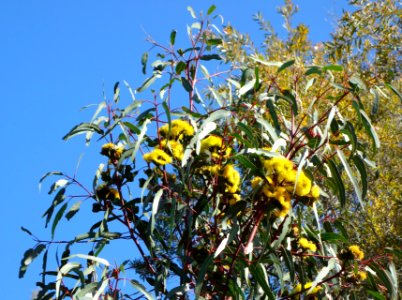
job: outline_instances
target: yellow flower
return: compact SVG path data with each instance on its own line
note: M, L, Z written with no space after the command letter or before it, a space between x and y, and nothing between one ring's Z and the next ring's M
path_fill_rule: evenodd
M240 184L240 175L238 171L233 167L234 166L229 164L224 167L222 175L225 179L227 188L226 187L226 192L232 193L236 192Z
M201 141L201 153L205 153L210 154L213 158L218 159L222 156L225 158L229 156L231 152L231 148L224 145L222 137L217 136L213 135L208 136L208 137Z
M317 185L313 185L315 186L312 186L310 193L312 197L316 199L319 198L320 194L320 189Z
M239 194L230 194L229 197L228 201L229 205L233 205L237 202L241 200L241 198Z
M359 281L363 281L367 279L367 272L363 271L358 271L356 275L356 277Z
M123 147L121 146L116 145L112 143L106 143L108 144L104 144L101 149L101 154L110 158L111 159L120 159L121 155L123 152Z
M318 293L321 289L321 287L319 286L315 286L312 290L311 292L307 293L307 295L312 295ZM296 294L301 292L302 290L302 285L299 283L294 289L291 294ZM312 282L306 282L303 287L303 291L307 291L306 292L311 288L312 284Z
M198 169L199 173L203 174L207 176L214 176L218 175L220 170L220 166L218 165L209 166L207 165L208 166L203 166Z
M172 162L172 158L167 153L160 149L154 149L153 151L145 154L144 155L143 157L145 161L154 163L157 165L164 165L168 164Z
M304 249L307 250L312 250L310 251L315 252L317 249L316 245L312 242L303 237L298 240L298 242L299 246Z
M299 196L305 196L310 193L311 187L311 180L306 176L304 172L301 172L297 180L296 189L296 194Z
M102 186L98 186L96 190L96 194L99 199L106 200L106 199L109 200L113 201L114 200L118 200L120 199L120 195L118 191L116 189L112 188L109 187L105 185L100 185Z
M184 152L183 145L180 143L174 140L162 140L161 143L161 147L162 145L163 149L171 153L175 159L180 160L184 159L183 158Z
M356 260L362 260L364 257L364 253L360 248L358 245L352 245L348 247L348 248L351 252Z
M159 128L159 134L166 138L167 138L169 134L169 139L177 140L181 140L184 136L193 136L194 134L194 128L186 121L178 119L171 121L170 135L169 132L169 124L166 124Z

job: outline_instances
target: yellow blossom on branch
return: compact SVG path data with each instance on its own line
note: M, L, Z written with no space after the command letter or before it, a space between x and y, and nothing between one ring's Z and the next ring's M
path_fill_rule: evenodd
M168 164L172 162L172 157L167 154L167 153L160 149L155 149L151 152L147 153L143 155L144 160L148 162L152 162L156 164L157 165L164 165Z
M348 248L353 255L356 260L362 260L364 257L364 253L360 248L358 245L352 245L348 247Z
M298 244L302 249L307 250L312 250L310 251L315 252L317 249L316 245L314 243L303 237L298 240Z

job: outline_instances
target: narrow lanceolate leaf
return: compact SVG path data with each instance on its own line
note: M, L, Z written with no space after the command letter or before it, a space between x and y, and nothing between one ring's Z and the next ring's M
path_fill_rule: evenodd
M53 240L54 236L55 230L66 209L68 204L69 203L65 203L59 210L56 215L53 221L51 232L51 236Z
M29 249L25 252L21 261L19 272L19 278L22 278L25 274L28 267L34 260L37 256L39 256L41 252L45 249L46 249L46 246L42 244L40 244L33 248Z
M155 80L161 77L162 76L159 72L155 72L154 74L145 80L141 86L136 89L137 92L141 92L148 88L151 84L155 82Z
M132 286L140 292L149 300L153 300L154 299L150 293L148 292L147 291L146 287L139 283L139 282L135 280L131 280L129 281Z
M313 290L317 285L319 283L327 276L332 269L334 269L337 264L337 259L333 258L332 258L328 261L328 265L327 266L322 268L313 282L310 289L307 292L307 294Z
M365 197L366 196L368 187L367 180L367 175L366 168L363 161L359 156L355 155L352 158L354 163L360 174L361 181L362 187L362 197L363 201Z
M95 132L99 134L103 134L103 130L100 129L99 126L92 123L80 123L72 128L63 138L63 140L68 140L73 137L77 135L86 133L91 132Z
M374 151L379 148L380 148L380 141L375 129L371 122L371 121L367 114L362 110L360 110L360 111L362 118L363 124L367 132L371 138L373 142L373 149Z
M73 269L79 268L82 266L78 263L68 263L62 267L57 274L55 287L56 295L56 300L59 299L60 290L62 279L65 275L66 275Z
M251 273L253 277L261 287L263 290L266 296L271 300L275 300L276 298L269 285L269 281L267 273L263 265L264 264L259 263L258 264L254 264L249 267Z
M170 44L173 46L175 43L176 35L177 31L176 30L172 30L171 34L170 35Z
M220 253L224 250L228 242L229 238L229 236L228 236L224 238L219 245L214 254L214 258L218 257Z
M327 164L331 172L331 178L327 179L332 179L335 185L333 187L338 195L339 201L340 199L341 206L344 207L346 203L346 194L344 185L340 175L336 166L336 165L332 159L327 160Z
M69 220L79 211L82 201L79 201L73 204L73 205L65 216L67 219L68 220Z
M121 83L117 82L116 82L114 86L114 102L117 104L119 102L120 96L120 89L119 84Z
M339 158L345 168L345 170L353 186L359 202L362 207L363 208L364 208L364 204L362 200L362 193L359 185L354 174L353 173L347 160L343 153L343 151L339 149L336 150Z
M385 84L386 86L392 90L395 94L396 95L398 96L401 102L402 102L402 93L396 89L396 88L389 84Z
M110 264L107 260L96 256L81 254L74 254L67 258L70 259L76 257L91 261L102 264L108 267L110 266Z
M142 55L141 59L142 71L143 74L146 74L146 68L149 54L148 56L148 52L146 52Z
M193 89L190 83L185 77L181 77L181 79L182 85L187 92L192 92L193 90Z
M155 223L156 215L158 211L159 203L160 200L163 194L163 189L160 189L155 195L153 200L152 207L151 225L151 233L153 232Z
M140 146L144 139L144 137L146 133L148 124L152 122L151 121L150 119L146 119L143 124L140 134L139 133L138 138L134 146L133 152L132 153L131 160L134 161L135 159L136 154Z
M252 80L248 82L243 86L239 89L238 94L239 92L239 96L241 96L245 94L252 89L253 89L256 82L256 79L252 79Z
M287 68L291 66L295 63L295 60L291 60L289 61L288 61L284 63L278 68L277 73L279 73L286 69Z

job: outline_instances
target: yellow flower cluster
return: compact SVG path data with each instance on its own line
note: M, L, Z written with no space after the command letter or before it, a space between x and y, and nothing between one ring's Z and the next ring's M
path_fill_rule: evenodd
M317 246L314 243L303 237L298 240L298 244L302 249L307 250L312 250L310 251L315 252L317 250Z
M109 186L103 185L99 185L96 190L96 194L99 199L106 200L112 200L110 201L118 200L120 199L120 195L118 191L116 189L108 187Z
M363 271L358 271L356 275L354 277L359 281L363 281L367 279L367 272Z
M318 186L313 186L311 181L302 170L297 177L297 170L294 165L293 162L284 157L275 157L262 160L266 178L256 177L251 181L252 189L260 188L259 192L267 198L275 208L274 212L276 216L283 217L287 215L291 207L291 199L293 193L301 197L308 197L316 200L320 194L320 190Z
M108 157L112 160L119 160L122 154L124 149L123 146L119 146L114 144L115 143L106 143L108 144L104 144L101 149L101 154Z
M241 179L239 173L231 163L223 167L218 165L210 166L204 166L199 169L200 173L209 177L217 177L217 178L221 188L220 191L224 192L227 197L227 200L230 205L232 205L240 200L239 189Z
M181 140L186 136L193 136L194 134L194 128L186 121L178 119L171 121L171 127L169 133L169 124L166 124L159 129L159 133L163 138L171 140Z
M299 283L294 289L292 292L292 294L296 294L301 292L302 290L302 284ZM312 290L311 292L307 293L307 295L312 295L318 293L321 289L321 287L319 286L315 286ZM308 282L303 285L303 289L304 291L308 291L311 287L312 286L312 282Z
M211 135L201 141L201 148L200 152L206 154L210 155L213 159L227 158L230 154L232 149L224 144L222 137L220 137L215 135Z
M194 135L194 128L186 121L178 119L172 121L170 131L169 133L169 126L170 125L166 124L159 129L159 133L163 138L160 143L160 146L156 148L151 152L147 153L143 156L144 160L148 162L152 162L157 165L164 165L172 163L172 157L178 160L182 160L184 153L184 147L182 141L184 137Z
M353 254L354 259L358 260L362 260L364 257L364 252L362 251L358 245L352 245L348 247L349 251Z

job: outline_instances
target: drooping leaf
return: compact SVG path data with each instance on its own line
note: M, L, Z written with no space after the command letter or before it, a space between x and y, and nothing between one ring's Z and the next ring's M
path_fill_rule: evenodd
M170 36L170 44L173 46L175 44L176 36L177 31L176 30L172 30Z
M287 68L291 66L295 63L295 60L291 60L289 61L288 61L284 63L278 68L277 73L279 73L286 69Z
M70 220L79 210L82 203L82 201L79 201L73 204L73 205L65 216L68 219L66 220Z
M253 277L261 287L263 290L266 296L271 300L275 300L276 298L273 292L270 287L268 275L262 263L258 263L256 264L251 264L249 268L251 273Z
M39 256L44 249L46 249L46 246L43 244L39 244L34 248L28 249L24 254L22 259L21 262L19 272L19 278L23 278L29 265L33 262L35 258Z
M55 218L54 218L51 230L51 236L53 240L54 236L55 230L66 209L67 209L68 203L65 203L59 210L55 216Z
M193 89L190 83L185 77L181 77L182 86L183 86L186 91L190 93L191 91L192 93Z
M73 137L77 135L82 134L89 132L95 132L102 135L103 134L103 130L99 128L99 126L95 124L91 123L80 123L72 128L63 138L63 140L68 140Z

